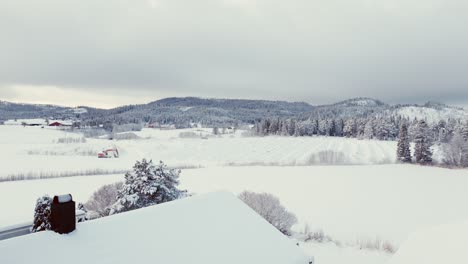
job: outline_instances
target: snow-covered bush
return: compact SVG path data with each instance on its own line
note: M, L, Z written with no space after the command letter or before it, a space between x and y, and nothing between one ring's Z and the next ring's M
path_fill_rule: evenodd
M339 151L327 150L323 150L325 151L319 151L321 152L311 154L308 160L306 165L321 164L335 164L342 165L347 163L345 154L343 152Z
M304 242L314 241L319 243L332 241L331 240L331 238L325 235L323 231L323 230L312 231L309 226L310 225L306 224L303 231L300 234Z
M110 135L111 138L115 140L133 140L142 139L137 134L130 132L126 132L128 133L124 133L114 134Z
M118 194L117 202L110 207L110 214L114 214L154 205L174 200L185 196L186 192L178 189L177 187L179 183L178 178L179 178L180 170L170 169L161 161L158 165L154 165L152 161L148 161L144 158L141 162L137 161L133 168L133 171L126 173L125 177L125 181L121 189Z
M81 129L81 131L86 138L96 138L108 134L108 132L101 128L84 128L86 129Z
M292 213L287 211L285 207L281 204L279 199L271 194L265 193L258 193L245 191L238 195L240 199L260 215L271 224L276 227L279 231L286 235L291 235L291 227L297 223L297 217Z
M112 132L114 133L118 133L134 131L141 131L143 128L143 124L139 123L130 123L126 124L118 125L114 124L112 127Z
M58 138L56 142L59 143L65 144L78 143L86 143L86 138L82 137L81 138L73 137L65 137L63 138Z
M180 132L179 134L179 138L199 138L203 137L201 135L191 131L183 131L185 132Z
M358 239L356 240L355 245L356 246L360 249L374 250L381 251L391 254L393 254L397 251L397 247L393 245L390 241L382 240L377 237L372 239L368 238L364 238Z
M51 229L51 212L52 198L47 195L45 195L37 199L36 204L32 229L32 232L37 232Z
M99 217L103 217L109 215L109 207L117 202L118 191L122 188L123 184L122 182L117 182L117 183L105 185L100 188L96 191L93 194L90 198L84 205L84 206L88 211L92 211L98 213Z

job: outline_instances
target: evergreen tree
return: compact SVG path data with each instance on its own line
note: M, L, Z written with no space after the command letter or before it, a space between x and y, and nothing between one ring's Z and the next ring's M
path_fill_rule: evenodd
M327 133L328 128L328 124L326 120L324 119L320 119L318 122L318 133L316 134L321 135L326 135Z
M51 230L51 212L52 198L47 195L45 195L37 199L35 209L33 224L32 228L32 232L36 232L48 230Z
M336 122L336 128L335 135L339 137L342 137L343 135L343 128L344 124L342 119L338 119Z
M403 123L400 128L399 135L399 139L397 147L397 159L401 162L411 162L410 144L409 140L407 124Z
M364 133L363 137L367 139L371 139L374 138L374 122L371 118L366 124L364 129Z
M289 136L293 136L295 133L296 124L295 126L296 121L294 119L290 119L289 122L288 128L288 132Z
M285 120L281 122L282 126L281 127L281 135L286 136L290 135L289 134L288 124L287 120Z
M359 138L363 138L364 136L365 126L367 121L365 119L361 118L357 120L355 124L356 127L354 128L356 129L355 134L354 136Z
M329 126L329 135L332 136L336 136L336 131L337 131L336 127L336 123L335 120L331 119L333 120L329 121L330 125Z
M110 214L118 213L167 202L183 197L186 192L177 189L180 170L170 169L161 161L156 167L151 160L149 162L144 158L141 162L137 161L132 171L125 174L125 181L122 188L119 192L117 201L110 209Z
M349 137L354 137L356 134L356 123L354 119L349 119L345 121L343 131L344 136Z
M269 128L270 134L274 135L278 134L279 128L279 119L275 119L271 121Z
M432 153L430 147L431 147L431 143L428 137L428 131L429 129L427 124L424 120L420 120L418 123L416 132L415 137L415 152L414 154L416 163L423 164L428 164L432 163Z
M82 203L78 203L77 207L76 209L83 212L85 214L81 216L80 217L77 213L77 222L83 222L88 220L87 213L88 215L88 211Z

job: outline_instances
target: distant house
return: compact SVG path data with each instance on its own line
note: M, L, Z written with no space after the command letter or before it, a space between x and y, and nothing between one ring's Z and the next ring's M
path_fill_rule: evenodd
M62 123L58 122L52 122L54 123L50 123L49 126L55 127L64 126Z
M0 258L2 263L68 264L99 263L126 264L131 263L208 264L310 264L310 260L294 242L282 234L255 212L232 194L221 192L200 195L103 218L77 225L76 231L68 235L59 235L49 231L41 232L8 240L0 241ZM28 254L24 254L23 249L27 249ZM80 255L75 252L85 252Z
M55 121L51 123L50 122L49 126L54 127L60 127L67 126L71 126L71 123L69 122Z

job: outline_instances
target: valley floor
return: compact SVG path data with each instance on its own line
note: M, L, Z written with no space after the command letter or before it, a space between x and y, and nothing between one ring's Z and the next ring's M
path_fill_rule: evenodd
M143 130L137 133L141 140L110 141L105 139L87 139L85 143L57 144L59 138L74 137L79 139L80 134L44 129L0 126L0 158L2 162L0 178L11 174L46 173L57 173L99 169L104 170L130 170L136 159L147 158L164 161L170 166L192 166L201 168L182 170L180 187L192 193L204 193L222 190L239 193L245 190L271 193L278 196L286 208L298 216L299 224L294 228L299 232L307 222L313 231L321 229L334 239L351 244L357 240L388 240L398 246L409 234L421 228L468 219L467 200L468 170L452 170L442 168L395 164L396 143L353 139L316 137L310 138L292 138L274 137L256 138L242 137L240 133L214 138L179 138L180 131ZM71 193L76 202L85 202L102 185L124 180L123 173L113 175L101 175L9 182L0 182L0 228L25 222L32 221L36 199L45 193L49 195ZM378 264L387 262L391 255L385 253L359 249L355 247L338 247L332 244L300 243L304 250L315 256L318 264ZM120 159L97 159L95 153L111 145L115 145L123 152ZM323 152L336 153L319 160ZM202 130L196 133L210 133Z

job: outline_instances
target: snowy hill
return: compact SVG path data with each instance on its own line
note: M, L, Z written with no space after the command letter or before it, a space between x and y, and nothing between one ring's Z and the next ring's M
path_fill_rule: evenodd
M232 124L239 123L252 123L266 116L288 118L293 117L312 110L314 107L306 103L298 102L293 102L257 100L225 99L208 99L192 97L183 97L181 98L167 98L141 105L121 107L114 109L102 111L98 113L102 120L113 120L117 119L126 120L140 120L142 116L146 117L146 122L173 123L186 128L190 122L201 122L206 125Z
M83 114L88 111L84 108L74 108L51 105L29 104L14 103L2 101L0 101L0 121L3 121L11 119L31 119L42 118L65 119L76 118L76 115Z
M455 119L464 119L468 118L468 112L462 109L458 108L451 107L439 104L437 105L426 104L423 106L403 106L395 110L395 114L404 117L411 119L409 120L418 119L425 119L428 123L433 124L438 122L442 120Z
M233 195L225 192L219 192L197 196L112 216L79 224L74 232L68 235L59 235L50 231L37 233L0 242L0 262L5 263L68 264L99 263L127 264L132 263L161 263L182 264L191 263L216 264L220 263L229 264L257 264L261 263L276 264L308 264L308 259L301 249ZM27 254L23 254L23 249L27 249Z
M373 115L377 113L381 113L392 107L376 99L360 97L342 101L334 104L317 106L316 108L309 113L305 114L304 117L309 118L315 119L326 118L334 118L332 119L341 118L350 118L365 117Z
M386 104L376 99L363 97L357 97L359 98L354 98L346 100L333 104L335 106L354 107L352 106L370 107L385 106Z
M425 119L432 123L450 118L457 119L466 118L468 114L465 110L438 103L427 103L423 105L390 105L376 99L363 97L353 98L332 104L315 106L302 102L295 102L256 100L230 99L211 99L191 97L175 97L163 99L146 104L136 105L127 105L107 110L88 107L84 106L76 108L71 108L46 105L33 105L2 102L0 106L0 120L23 118L46 118L65 119L78 116L86 124L125 123L146 122L172 124L178 127L189 127L190 123L201 123L207 126L222 126L244 124L253 124L262 119L268 118L321 119L325 118L331 119L365 118L369 117L386 118L401 116L411 119Z
M446 225L433 228L414 233L403 245L389 263L390 264L413 264L417 263L432 264L448 263L453 264L464 264L468 263L468 256L467 252L468 240L468 222L458 224Z

